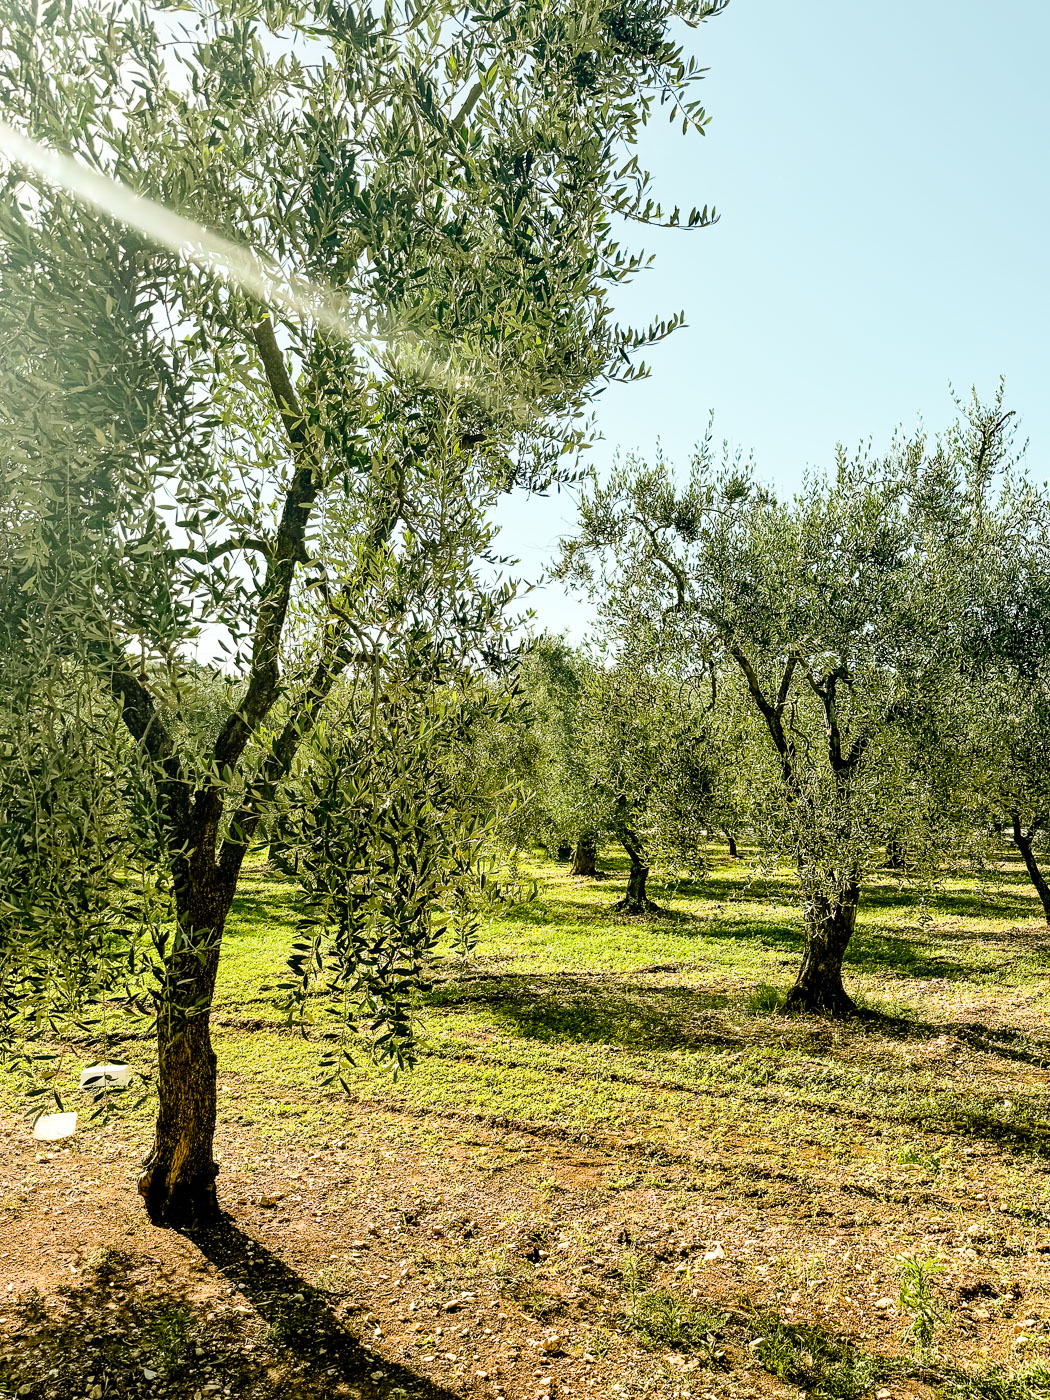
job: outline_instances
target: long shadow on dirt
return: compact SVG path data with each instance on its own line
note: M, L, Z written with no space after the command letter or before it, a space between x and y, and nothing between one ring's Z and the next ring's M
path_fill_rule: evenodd
M82 1280L45 1298L31 1291L20 1300L10 1327L0 1327L0 1391L30 1400L64 1400L96 1393L126 1400L180 1400L211 1392L239 1400L457 1400L450 1391L368 1349L336 1315L326 1298L268 1250L227 1221L192 1238L204 1256L248 1303L216 1291L214 1279L177 1286L157 1276L141 1259L110 1249Z
M335 1378L350 1386L364 1400L389 1400L398 1395L420 1400L455 1400L453 1393L410 1370L370 1351L333 1311L325 1294L305 1281L271 1251L246 1235L227 1217L211 1230L196 1232L192 1237L202 1252L245 1297L268 1326L271 1334L279 1336L284 1350L308 1366L327 1370L329 1387Z

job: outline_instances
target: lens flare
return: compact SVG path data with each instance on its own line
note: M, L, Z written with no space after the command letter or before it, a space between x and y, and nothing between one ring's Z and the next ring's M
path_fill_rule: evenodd
M334 293L268 259L248 247L218 235L210 229L126 188L121 182L40 144L0 119L0 153L13 163L25 166L85 204L136 231L190 263L211 270L233 286L265 304L314 321L346 339L359 341L375 339L354 323Z
M482 356L476 348L464 358L449 351L434 352L416 326L394 328L384 335L368 330L336 291L283 266L248 246L232 240L132 190L118 180L39 143L0 118L0 157L30 170L84 204L133 230L193 265L204 268L262 304L313 322L351 343L394 354L401 374L457 397L469 390L471 397L525 425L531 418L529 407L520 393L507 393L497 356Z

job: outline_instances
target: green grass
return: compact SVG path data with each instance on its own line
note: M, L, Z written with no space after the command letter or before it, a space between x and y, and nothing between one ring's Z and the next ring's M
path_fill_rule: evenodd
M876 1202L887 1249L877 1268L896 1297L900 1257L926 1256L913 1203L944 1203L967 1191L974 1172L998 1174L1004 1196L1029 1196L1050 1154L1050 1093L1039 1067L1050 1062L1045 972L1050 940L1037 901L1016 862L1006 865L992 884L952 877L932 904L922 908L891 880L869 886L846 966L847 985L862 1004L881 1014L873 1021L845 1027L780 1013L802 945L797 889L789 874L760 878L715 854L710 877L699 885L652 891L667 913L636 921L610 915L626 872L599 883L569 878L564 867L539 864L540 897L489 922L474 958L443 963L420 1007L423 1049L417 1068L396 1080L363 1059L349 1075L354 1102L400 1116L426 1140L427 1125L482 1120L500 1126L512 1143L514 1128L545 1124L566 1140L634 1142L635 1158L609 1179L609 1197L722 1189L730 1200L804 1203L833 1187L850 1191L850 1205ZM257 1131L278 1136L339 1130L343 1099L303 1091L315 1069L317 1048L281 1029L271 989L291 935L295 901L289 888L254 870L231 918L219 989L218 1046L223 1076ZM849 1337L850 1325L781 1318L750 1355L770 1374L827 1400L859 1400L903 1364ZM695 1352L710 1367L722 1350L718 1307L658 1278L626 1287L620 1325L644 1346ZM1042 1354L939 1372L945 1400L1045 1396ZM506 1283L524 1309L543 1319L554 1305L526 1270ZM910 1344L903 1325L894 1355L906 1356ZM825 1230L806 1241L812 1252Z
M721 862L701 885L654 892L668 915L633 921L608 914L621 883L572 880L561 866L539 866L540 898L488 923L475 958L446 960L420 1007L422 1054L417 1069L395 1081L363 1056L349 1077L356 1098L410 1111L438 1110L550 1121L581 1132L602 1125L673 1137L685 1103L692 1122L717 1136L739 1113L770 1127L770 1098L788 1121L807 1114L806 1138L822 1140L822 1119L863 1103L865 1122L874 1113L906 1149L916 1127L962 1139L1000 1142L1023 1156L1042 1157L1050 1150L1047 1094L1009 1087L1006 1108L998 1074L991 1085L969 1084L962 1095L936 1062L923 1063L946 1028L1006 1064L1050 1061L1050 1043L987 1015L990 993L1021 993L1028 1007L1045 1008L1047 931L1020 869L1010 865L993 888L947 879L941 903L922 912L892 881L871 886L846 967L847 983L862 1003L884 1014L872 1029L850 1029L841 1053L827 1024L778 1014L800 950L800 920L791 877L753 879L745 863ZM222 1074L236 1082L238 1103L257 1125L294 1130L305 1120L339 1113L329 1099L303 1094L317 1061L318 1047L284 1029L274 989L293 932L296 891L259 868L249 871L228 925L217 997L216 1031Z
M1050 1040L1046 970L1050 934L1018 862L1006 862L992 882L951 877L926 908L888 879L868 887L846 966L846 985L874 1017L843 1025L781 1011L802 947L797 885L788 873L759 876L713 849L710 876L699 884L651 891L667 912L637 921L610 914L627 874L613 859L605 882L572 879L564 866L537 862L538 899L490 919L474 957L441 961L419 1006L420 1058L414 1070L396 1078L361 1055L348 1074L349 1096L321 1086L318 1044L285 1026L276 988L295 929L297 891L259 865L248 869L227 927L214 1014L222 1124L240 1129L237 1170L251 1172L252 1144L323 1147L367 1121L369 1142L422 1162L478 1195L513 1177L518 1205L544 1240L557 1238L563 1198L624 1221L640 1210L677 1228L719 1205L715 1230L743 1239L776 1220L779 1244L765 1259L731 1245L724 1265L681 1264L639 1246L617 1264L616 1295L588 1324L595 1354L630 1345L707 1371L748 1367L819 1400L859 1400L904 1377L920 1378L932 1400L1043 1400L1050 1396L1048 1332L1015 1340L1009 1317L1050 1306L1050 1256L1033 1251L1037 1233L1050 1228ZM484 1271L504 1299L543 1324L564 1314L562 1297L534 1262L494 1263L471 1247L437 1249L425 1267L453 1287ZM930 1316L949 1320L926 1329L920 1367L905 1311L873 1333L872 1299L900 1295L902 1260L929 1261ZM1017 1279L1023 1303L997 1301L983 1333L953 1294L977 1271L1001 1301ZM567 1176L532 1169L537 1141L559 1144ZM184 1328L173 1314L155 1344L178 1358ZM581 1182L572 1171L596 1144L605 1164ZM590 1258L586 1242L570 1258Z

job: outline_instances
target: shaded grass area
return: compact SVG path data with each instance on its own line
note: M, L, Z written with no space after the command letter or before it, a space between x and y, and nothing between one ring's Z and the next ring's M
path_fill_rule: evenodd
M391 1365L360 1339L362 1330L337 1317L326 1294L292 1271L277 1256L227 1222L195 1238L208 1274L250 1303L243 1311L215 1290L182 1286L159 1289L136 1259L122 1251L105 1250L77 1287L64 1287L47 1301L31 1291L18 1305L19 1341L12 1356L0 1340L0 1394L78 1396L98 1378L101 1393L122 1400L153 1400L233 1391L271 1400L294 1395L299 1400L351 1397L361 1400L455 1400L454 1393L403 1366ZM46 1363L44 1385L25 1379L31 1353Z
M1021 926L1011 916L989 926L984 911L996 892L949 880L945 900L972 908L969 918L915 906L892 881L879 884L863 908L847 971L860 1001L877 1015L852 1028L777 1014L801 944L792 878L756 878L744 862L715 862L709 882L657 891L670 913L640 921L609 915L626 871L612 862L617 879L602 883L574 879L554 865L539 869L543 897L489 923L476 958L443 963L420 1009L425 1036L420 1066L397 1082L362 1060L349 1074L356 1095L369 1101L421 1112L429 1108L549 1121L584 1130L599 1124L654 1128L679 1122L684 1111L699 1116L705 1131L733 1115L742 1128L767 1122L771 1109L808 1116L804 1134L819 1141L842 1116L903 1138L916 1128L999 1144L1005 1150L1040 1158L1050 1153L1050 1100L1041 1086L1014 1087L1005 1101L998 1088L1001 1066L1040 1067L1050 1063L1050 1040L1002 1023L995 1004L981 1005L987 978L1042 1007L1045 930L1019 865L1007 865L999 875L1003 901L1029 912ZM317 1047L282 1030L272 990L294 918L294 890L255 870L232 913L219 989L218 1027L224 1067L243 1083L262 1075L273 1087L302 1086L316 1059ZM992 1083L971 1082L960 1095L949 1062L969 1052L989 1061ZM305 1115L315 1110L277 1101L248 1109L253 1121ZM988 1021L961 1016L962 1009L990 1013Z
M249 869L228 923L214 1017L222 1122L239 1144L232 1169L250 1177L265 1151L288 1156L343 1141L357 1123L366 1141L390 1144L389 1190L397 1199L399 1171L425 1168L463 1198L462 1214L492 1216L487 1244L451 1232L415 1245L411 1264L443 1295L485 1284L518 1320L565 1331L552 1355L580 1369L563 1394L597 1366L607 1382L668 1396L732 1393L856 1400L880 1390L934 1400L1050 1400L1050 1035L1046 974L1050 937L1019 863L1006 860L994 883L947 879L939 898L924 907L886 878L867 892L846 969L849 988L873 1016L850 1025L779 1013L802 946L796 884L788 873L762 874L713 850L710 876L700 884L652 889L664 912L639 921L610 913L626 882L625 862L606 861L613 877L600 883L570 877L564 867L539 864L540 898L489 921L475 957L440 962L418 1009L423 1039L417 1068L396 1079L361 1056L347 1072L348 1095L320 1086L317 1043L284 1025L275 988L294 933L296 890L259 866ZM326 1292L261 1252L233 1227L202 1250L256 1309L265 1342L292 1367L321 1349L346 1385L365 1384L376 1361L331 1310ZM937 1268L945 1318L922 1357L913 1350L898 1300L902 1259ZM398 1384L433 1396L491 1393L424 1374L405 1361ZM340 1210L355 1210L355 1189L336 1183ZM506 1242L525 1229L523 1250Z

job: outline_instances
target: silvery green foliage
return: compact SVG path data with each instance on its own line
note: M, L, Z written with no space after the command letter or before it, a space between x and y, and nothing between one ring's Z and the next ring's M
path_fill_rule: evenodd
M769 851L797 862L806 898L841 899L882 859L886 842L902 842L911 874L932 879L945 853L961 844L960 817L973 753L950 723L977 674L985 673L1009 647L1003 618L1016 608L1032 616L1003 563L1020 535L1045 553L1046 504L1010 464L1007 415L998 399L986 407L976 402L940 440L900 437L885 456L839 454L830 476L810 475L796 497L782 500L760 484L751 465L704 441L683 481L663 462L625 461L604 486L594 481L582 498L579 534L565 549L560 572L592 588L610 636L625 638L716 687L718 721L736 751L737 805Z
M139 1011L152 960L152 929L171 914L154 874L158 848L148 828L132 829L138 775L128 741L110 707L100 704L67 665L25 653L4 656L0 732L0 1041L9 1064L26 1081L29 1103L41 1112L51 1098L61 1106L61 1084L78 1041L106 1048L129 1012ZM148 1074L148 1063L139 1063L140 1076Z
M505 724L504 761L521 783L522 801L517 813L518 841L574 842L583 831L616 843L636 838L649 864L665 875L700 874L703 867L702 846L708 827L723 820L715 749L702 695L674 674L628 652L610 658L550 636L542 636L522 659L520 674L521 705Z
M487 819L462 803L457 771L478 724L506 706L491 688L470 678L435 687L425 681L434 661L428 640L417 637L412 664L391 669L389 652L382 666L341 692L328 722L318 727L302 757L295 802L271 848L279 866L297 879L305 896L285 983L287 1009L306 1034L334 1024L338 1047L322 1057L333 1078L340 1075L362 1037L373 1055L403 1068L414 1060L417 1045L413 1008L442 941L461 955L473 950L486 892Z
M207 1008L226 913L244 857L336 690L409 632L437 636L451 671L488 661L510 591L488 584L492 537L486 511L502 490L564 478L587 435L588 400L604 381L645 372L637 353L676 327L679 316L637 332L616 324L609 295L647 261L619 242L624 219L702 225L711 215L659 211L635 151L641 128L659 109L701 131L706 119L693 90L703 71L673 35L721 11L724 0L519 0L506 6L193 0L151 4L14 2L0 15L0 115L29 136L256 253L276 287L272 307L258 304L206 258L179 255L18 166L0 171L0 583L7 650L27 649L64 678L33 693L46 744L72 693L107 731L92 774L116 801L123 862L135 865L143 839L175 921L152 920L159 998L174 1027ZM309 287L341 306L341 333L309 313ZM281 283L308 289L294 314ZM54 775L42 771L29 784L50 791ZM109 830L94 799L83 809ZM40 908L62 925L57 899Z

